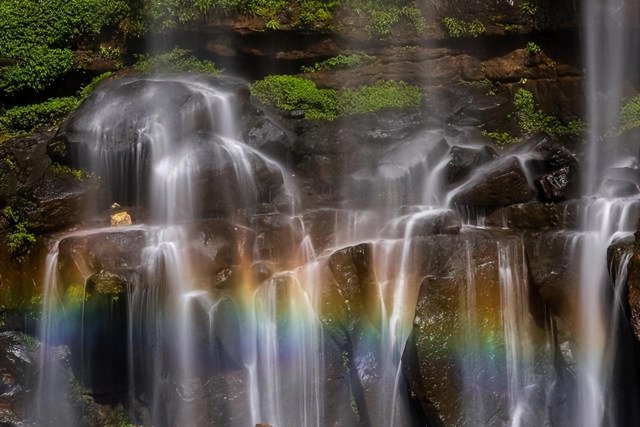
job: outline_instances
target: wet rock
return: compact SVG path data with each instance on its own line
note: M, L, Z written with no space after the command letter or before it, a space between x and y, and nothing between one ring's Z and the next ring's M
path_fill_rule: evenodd
M320 314L323 326L334 340L344 349L349 347L353 348L358 340L358 332L369 325L377 326L376 316L380 309L376 282L373 268L372 249L369 244L360 244L360 245L342 249L335 252L328 259L328 268L325 272L326 278L322 290Z
M571 170L568 166L564 168L542 176L536 179L535 183L543 200L561 200L566 198L571 182Z
M637 339L640 340L640 246L635 240L634 236L629 237L617 240L608 248L607 257L611 275L614 282L618 279L618 274L626 274L626 281L622 285L628 287L627 300L629 309L628 320L633 331ZM626 262L626 269L624 264Z
M506 228L537 231L535 230L558 229L575 229L579 221L579 212L580 204L578 201L561 203L545 203L534 201L512 205L495 210L485 219L486 225Z
M18 137L3 142L0 146L0 204L9 198L32 187L43 178L47 170L51 164L51 160L47 154L47 145L53 135L48 132L42 132L23 137Z
M575 196L579 188L579 164L575 154L545 133L531 136L509 152L522 157L527 171L534 179L539 192L539 197L544 201L552 201L563 200Z
M434 210L401 217L394 220L381 231L382 235L389 238L400 238L407 237L411 238L439 234L455 234L461 231L461 219L457 212L450 210Z
M270 155L275 158L286 160L292 147L292 139L284 128L267 116L261 116L254 121L256 122L250 124L244 134L244 140L250 145Z
M278 165L244 143L221 137L232 132L229 116L248 109L245 83L233 78L177 77L163 78L132 77L113 80L103 84L63 123L55 139L66 147L65 163L75 166L92 165L92 172L103 178L107 192L105 200L115 201L130 206L146 205L149 200L139 195L148 193L150 183L168 179L162 183L172 188L189 188L188 192L176 192L174 199L166 202L171 205L172 213L154 210L155 219L164 220L170 216L177 219L207 218L232 215L237 209L252 210L256 204L275 202L284 190L284 176ZM159 155L167 158L162 174L153 181L152 156L158 168ZM118 165L116 174L112 165ZM189 194L198 195L190 199Z
M623 180L607 179L603 182L602 187L607 197L611 198L626 197L630 197L638 195L640 192L640 188L636 183Z
M100 190L100 184L97 179L90 177L80 179L69 174L52 173L50 172L35 186L24 196L28 199L23 210L23 214L30 224L32 229L41 232L55 231L82 221L88 205L90 201L94 200Z
M491 146L484 146L480 149L467 147L453 146L450 151L451 161L447 164L446 179L446 184L451 185L461 181L469 175L473 169L499 157L497 153Z
M453 237L436 236L425 239L420 243L428 261L424 267L413 324L402 358L403 372L408 383L410 393L423 417L434 425L494 425L509 414L508 391L506 365L492 361L504 360L508 338L504 333L503 319L514 314L513 305L504 303L503 284L512 290L524 284L515 281L507 284L504 263L508 263L509 271L516 275L524 275L525 261L518 239L503 233L481 231L461 234ZM526 306L517 321L528 338L534 341L536 349L544 349L546 340L544 328L536 326L532 319L527 292L523 292L517 304ZM527 369L535 369L542 374L541 390L553 383L555 376L551 354L544 351L536 351L532 356L537 362ZM547 415L547 396L543 394L542 399L527 417L533 426Z
M520 161L514 157L510 157L498 161L475 171L467 183L458 189L453 199L453 203L458 206L467 206L487 208L496 208L529 201L535 197L535 191L530 187L527 175Z
M525 240L525 247L531 283L545 304L557 318L561 332L565 337L568 335L574 337L578 335L578 308L580 281L580 263L574 261L580 257L580 235L567 233L550 232L533 232L526 235Z
M268 259L284 265L288 262L295 262L303 238L302 231L302 224L298 218L282 214L266 214L253 216L252 223L253 228L256 232L257 245L262 259Z

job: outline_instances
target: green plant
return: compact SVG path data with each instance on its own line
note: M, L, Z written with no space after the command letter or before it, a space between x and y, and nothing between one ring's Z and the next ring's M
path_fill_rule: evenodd
M309 73L339 69L354 68L364 64L369 63L375 60L375 57L361 53L355 53L357 54L343 55L339 55L314 64L313 66L307 67L305 66L301 67L301 71L305 73Z
M92 177L92 174L85 170L72 168L68 166L55 163L50 166L50 171L56 175L69 176L73 178L78 181L83 181Z
M537 8L531 1L527 1L523 3L522 3L520 7L521 10L524 15L530 17L534 17L537 12Z
M85 86L79 91L78 96L81 101L85 99L94 92L98 85L104 81L112 77L115 74L112 72L107 72L93 78L90 83Z
M375 111L385 108L418 107L422 99L422 92L418 87L409 85L403 82L382 81L372 85L338 91L331 89L320 89L312 81L299 77L284 75L274 75L253 83L251 90L254 97L263 103L286 111L301 110L305 111L305 118L312 119L335 120L337 117Z
M174 47L172 51L152 56L140 56L135 66L138 70L145 72L161 72L176 73L195 72L205 74L216 75L221 72L213 62L196 58L191 51Z
M451 17L445 17L442 21L446 29L449 36L453 38L468 37L477 37L487 31L483 23L477 20L469 22Z
M7 110L0 116L0 133L15 134L26 133L31 132L42 126L58 123L78 106L78 99L74 97L67 97L65 98L53 98L41 103L23 106L14 107Z
M541 53L542 51L541 47L533 41L529 41L527 44L527 51L529 55L533 56Z
M305 111L305 117L309 119L322 119L333 120L339 115L336 90L320 89L312 81L294 76L282 75L272 75L254 83L251 88L253 96L264 104L273 106L285 111L291 111L300 109Z
M7 246L11 255L17 257L27 254L36 242L36 236L29 230L30 224L22 219L18 213L10 206L5 206L2 211L3 216L11 223L11 230L6 234Z
M71 70L74 65L72 49L81 38L98 34L103 28L115 24L127 14L129 7L126 0L103 1L99 0L3 0L0 4L0 56L16 61L11 65L0 69L0 90L8 94L14 94L23 91L39 91L47 89L63 75Z
M350 89L339 92L339 107L341 114L346 115L370 112L388 108L418 107L422 99L422 91L418 87L410 85L404 82L388 81L382 81L370 86L365 86L355 89Z
M503 147L511 145L517 143L520 139L507 132L495 131L491 131L483 130L482 135L491 140L498 145Z
M584 129L584 124L581 120L577 119L572 120L565 124L560 121L557 117L544 113L538 106L534 98L533 93L525 89L521 88L516 93L513 100L515 109L514 115L519 126L524 134L532 134L538 132L545 132L552 135L559 136L570 136L580 134Z
M637 95L627 101L622 107L620 113L620 119L619 132L623 132L635 128L640 127L640 95Z

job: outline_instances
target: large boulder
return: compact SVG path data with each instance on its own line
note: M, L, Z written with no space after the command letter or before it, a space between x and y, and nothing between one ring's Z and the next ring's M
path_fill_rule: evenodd
M455 190L452 200L454 205L459 206L479 207L489 210L518 203L527 202L535 198L535 192L530 186L527 173L520 160L516 157L506 157L476 170L465 184Z
M534 201L533 202L521 203L500 208L492 212L485 220L486 225L513 229L537 231L551 229L555 230L560 229L576 229L579 224L580 217L579 215L580 201L570 201L562 203L546 203Z
M608 249L607 255L613 282L623 282L618 285L627 287L627 301L629 312L627 318L637 339L640 340L640 244L637 239L631 236L626 238L620 239L612 244Z
M436 236L422 240L428 255L417 303L413 327L403 354L403 372L407 380L410 392L424 417L435 425L495 425L508 421L511 413L508 395L515 392L523 397L523 420L528 425L538 425L547 415L548 409L557 404L549 391L556 377L552 355L545 350L547 339L543 326L537 324L538 317L527 288L525 259L522 252L522 242L516 238L502 233L484 231L460 234L454 237ZM521 363L528 360L515 375L523 375L529 379L524 388L516 391L507 383L508 348L516 354ZM518 324L518 338L509 335L510 325Z
M41 132L29 136L14 138L4 142L0 146L0 204L15 196L19 193L31 188L39 181L43 178L47 170L51 164L51 160L47 154L47 144L53 135L48 132Z
M485 146L478 148L455 146L450 149L451 159L447 165L446 178L446 183L449 185L456 184L465 178L476 168L499 157L497 153L491 146Z
M526 169L534 181L539 193L539 198L544 201L557 201L575 197L579 189L579 163L574 153L547 134L538 134L530 137L510 151L523 159Z
M266 158L253 148L235 139L240 135L234 117L249 109L246 84L234 78L175 77L155 78L141 76L112 80L100 86L62 125L56 137L56 144L64 145L66 153L65 162L78 167L86 167L103 179L107 192L103 202L152 207L157 220L177 217L181 219L204 218L233 214L239 209L253 211L258 203L279 201L278 196L285 192L284 174L278 164Z

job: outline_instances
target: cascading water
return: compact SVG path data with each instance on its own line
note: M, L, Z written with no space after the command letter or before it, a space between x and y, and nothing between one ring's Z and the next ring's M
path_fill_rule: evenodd
M585 172L583 176L584 193L588 196L582 216L583 233L580 238L581 279L580 300L580 354L579 365L581 372L579 376L580 404L579 423L584 426L621 425L627 421L618 418L620 408L615 410L615 397L611 397L613 384L620 380L612 377L614 370L609 367L616 362L615 353L608 349L616 348L616 337L620 332L616 327L619 307L608 305L613 299L606 261L606 250L617 232L634 230L637 225L638 196L626 196L619 186L624 184L616 179L616 171L638 169L637 148L623 135L617 135L620 124L620 110L624 96L624 83L629 81L636 69L628 54L637 50L638 45L629 24L639 16L640 6L637 2L621 0L602 1L586 0L584 4L585 50L587 73L588 146Z
M57 344L75 345L79 335L79 366L90 368L90 311L98 288L113 286L121 300L112 297L108 310L126 308L125 378L124 395L130 418L156 425L216 425L243 426L267 423L277 427L341 425L412 426L420 424L415 412L415 397L408 392L407 363L418 346L415 336L423 332L431 341L436 375L427 375L433 396L452 383L456 393L435 404L448 425L498 425L520 427L548 424L557 386L553 337L534 320L524 238L512 230L486 228L484 214L457 203L459 196L485 178L487 170L524 169L523 185L531 193L535 179L529 167L537 153L513 151L496 162L497 154L467 135L457 136L437 128L417 131L400 142L381 149L376 162L347 176L341 205L319 213L330 217L327 242L316 242L289 173L278 163L241 141L239 81L158 76L119 79L89 98L62 130L71 143L70 162L102 176L106 189L105 199L131 210L137 221L148 225L86 230L61 236L52 247L46 268L44 312L40 334L43 356ZM581 255L582 288L580 294L582 335L579 344L580 426L615 425L617 419L606 396L614 371L604 367L615 358L606 349L616 310L601 303L606 275L605 250L616 232L633 230L640 199L615 196L615 185L600 190L594 185L615 167L639 168L622 142L605 157L594 147L584 183L589 197L583 210L583 231L572 234L572 250ZM603 16L619 13L625 2L606 2L606 6L589 1L587 11L590 82L591 147L599 146L618 118L602 114L595 104L619 107L622 66L602 70L597 51L626 40L624 34L602 41L596 34ZM35 407L34 418L42 424L74 425L76 408L53 408L46 399L62 380L42 371ZM451 171L450 162L464 150L473 152L473 172ZM103 234L111 261L106 262L93 252L83 258L79 252L94 250L91 238ZM269 234L283 223L289 226L277 249L269 245ZM91 388L93 379L80 373L80 383ZM617 47L608 63L619 64ZM455 211L463 211L464 226Z

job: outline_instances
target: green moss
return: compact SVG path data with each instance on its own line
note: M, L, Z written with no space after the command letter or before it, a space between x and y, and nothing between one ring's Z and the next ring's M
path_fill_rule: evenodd
M355 53L357 54L343 55L339 55L320 62L315 63L314 65L309 67L303 66L301 69L302 72L309 73L332 70L354 68L364 64L369 63L375 60L375 57L361 53Z
M620 122L619 131L622 132L639 127L640 127L640 95L636 95L623 105L620 114Z
M351 89L340 92L339 100L341 113L345 115L360 113L371 112L387 108L419 107L422 99L422 91L417 87L403 82L387 81L383 81L374 85L366 86L356 89Z
M469 22L451 17L445 17L442 21L449 36L453 38L470 37L477 37L486 32L486 28L480 21L476 20Z
M94 92L98 85L109 78L113 77L114 73L112 72L106 72L92 79L91 82L81 89L78 94L81 101L85 99Z
M524 134L532 134L538 132L544 132L556 136L573 136L578 135L583 132L584 128L583 122L577 118L567 123L562 123L557 117L544 113L538 106L535 100L532 92L521 88L516 93L513 100L515 109L514 115L520 128Z
M213 62L199 59L194 56L191 51L175 47L172 51L152 56L141 56L135 66L139 70L145 72L161 72L176 73L195 72L204 74L217 75L222 71L217 68Z
M53 98L41 103L24 106L13 107L5 111L0 117L0 133L12 134L29 133L42 126L58 123L78 106L78 99L74 97L66 97L64 98Z
M95 36L108 26L113 25L125 17L130 10L127 1L123 0L104 1L100 0L3 0L0 4L0 56L15 60L15 64L0 69L0 89L8 94L14 94L25 90L40 91L49 87L63 75L73 68L73 53L76 43L84 37Z
M489 131L483 130L482 135L491 140L496 144L503 147L511 145L516 143L520 140L508 132L494 131Z
M65 165L57 164L59 163L55 163L50 166L49 170L56 175L69 176L73 178L78 181L84 181L92 177L93 175L84 170L79 169L75 169Z
M536 55L542 52L542 48L539 45L532 41L531 41L527 43L527 51L529 55Z
M11 228L6 236L7 242L7 246L11 255L15 257L19 257L27 254L36 243L36 237L29 229L30 225L19 214L19 213L10 206L5 206L2 211L3 216L10 222Z
M334 120L339 114L337 91L329 89L320 89L310 80L288 75L272 75L254 83L251 88L253 96L263 103L285 111L304 110L306 119L317 119Z
M422 92L418 87L409 85L403 82L382 81L373 85L338 91L331 89L320 89L312 81L299 77L284 75L274 75L252 84L252 94L262 103L286 111L301 110L305 111L305 118L312 119L333 120L338 117L361 113L376 111L384 108L405 107L418 107L422 99Z

